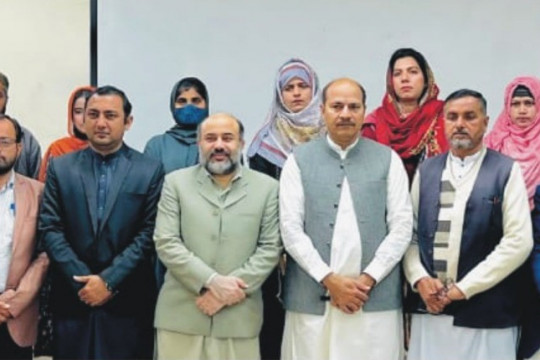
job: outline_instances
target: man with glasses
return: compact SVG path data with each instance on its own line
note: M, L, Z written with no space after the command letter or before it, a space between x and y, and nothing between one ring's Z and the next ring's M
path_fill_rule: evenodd
M43 185L36 181L14 172L14 165L21 151L22 146L21 142L22 134L21 128L15 120L5 115L0 115L0 359L32 359L32 346L35 342L37 333L38 311L38 302L37 295L44 278L49 262L45 252L34 258L36 244L36 222Z
M21 142L21 151L15 163L14 169L18 173L33 178L37 178L41 162L41 149L38 142L29 130L21 126L22 135ZM0 114L5 114L8 100L9 82L7 76L0 72Z

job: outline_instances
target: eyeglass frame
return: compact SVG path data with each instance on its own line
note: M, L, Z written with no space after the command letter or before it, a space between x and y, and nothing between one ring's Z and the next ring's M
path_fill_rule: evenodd
M7 138L3 137L5 138L0 138L0 149L7 149L11 146L15 144L17 144L17 140L13 138Z

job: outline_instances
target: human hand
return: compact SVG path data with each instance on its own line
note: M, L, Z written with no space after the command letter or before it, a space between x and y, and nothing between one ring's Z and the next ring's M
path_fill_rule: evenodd
M237 277L231 276L225 276L217 274L211 280L208 285L208 290L210 290L217 299L227 305L232 305L239 302L245 298L245 294L244 290L248 287L246 283L241 279Z
M348 314L354 313L360 309L368 299L368 293L370 288L366 285L362 283L357 279L347 277L333 273L331 273L324 278L322 282L327 289L330 295L332 305L337 307L344 312Z
M105 281L101 277L97 275L88 275L84 276L73 276L74 280L81 283L85 283L85 285L78 293L79 299L86 304L93 307L100 306L104 304L112 298L113 294L107 289Z
M446 297L448 300L448 302L457 301L466 299L465 295L455 284L451 284L448 288L446 292Z
M429 313L437 314L443 311L444 307L450 302L446 299L445 288L443 284L439 279L430 277L431 276L426 276L417 281L415 285Z
M202 296L197 297L196 302L197 307L205 314L209 316L213 316L226 306L226 304L217 299L213 293L207 290Z
M376 282L374 278L370 275L366 273L361 273L359 277L358 276L359 289L367 294L368 294L375 285Z
M0 324L2 324L6 322L12 317L11 313L9 311L10 305L2 301L0 301Z

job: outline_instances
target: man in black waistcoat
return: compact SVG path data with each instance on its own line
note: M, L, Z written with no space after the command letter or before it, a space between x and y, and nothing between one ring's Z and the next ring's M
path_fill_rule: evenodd
M405 257L404 266L406 277L415 291L412 295L415 306L412 318L409 360L428 359L515 359L520 309L519 294L522 272L517 270L529 256L533 243L527 193L519 165L511 159L484 146L483 137L487 128L486 101L480 93L465 89L450 94L444 104L445 132L451 147L450 152L425 160L420 166L410 191L416 218L413 241Z

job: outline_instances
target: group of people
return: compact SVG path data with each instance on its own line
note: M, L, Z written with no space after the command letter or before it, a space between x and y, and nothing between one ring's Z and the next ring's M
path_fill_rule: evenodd
M68 104L68 137L53 142L40 163L39 147L32 134L6 113L9 84L6 76L0 76L0 359L30 359L38 333L39 294L47 277L47 307L52 319L52 354L55 359L345 359L403 359L407 349L407 359L540 359L540 79L518 76L506 89L504 109L488 135L487 103L480 92L466 88L452 92L443 102L427 60L417 50L406 48L395 50L388 64L386 91L381 106L366 116L366 89L352 78L334 79L321 89L316 73L304 60L293 58L279 68L267 119L246 150L248 166L242 161L245 144L243 123L231 114L209 112L209 94L203 82L191 76L174 84L169 102L174 127L150 139L142 154L123 143L124 133L133 125L132 105L123 91L112 86L76 88Z

